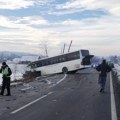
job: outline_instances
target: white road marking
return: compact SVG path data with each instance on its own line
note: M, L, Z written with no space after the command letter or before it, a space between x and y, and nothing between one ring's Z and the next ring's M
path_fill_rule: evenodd
M54 92L49 92L48 94L41 97L29 103L18 109L10 113L13 114L14 114L18 112L31 105L44 98L53 93Z
M25 92L25 91L30 89L34 87L29 86L31 87L24 88L19 91Z
M65 76L60 80L55 84L57 84L61 83L64 79L65 81L65 79L67 76L67 74L65 74Z
M117 115L116 108L115 99L113 87L112 76L110 72L110 84L111 98L111 119L113 120L117 120Z
M44 98L53 93L54 92L49 92L48 94L41 97L29 103L18 109L10 113L13 114L14 114L18 112L31 105ZM68 76L67 75L66 73L65 76L61 79L54 85L52 86L54 86L60 83L64 80L66 80L64 79Z
M54 84L51 86L53 87L65 80L67 76L67 74L65 74L64 77Z

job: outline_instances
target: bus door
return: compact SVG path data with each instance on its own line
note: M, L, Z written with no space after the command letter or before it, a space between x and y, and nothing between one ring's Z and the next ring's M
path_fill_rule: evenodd
M85 56L82 60L82 65L91 65L91 58L95 55L89 55Z

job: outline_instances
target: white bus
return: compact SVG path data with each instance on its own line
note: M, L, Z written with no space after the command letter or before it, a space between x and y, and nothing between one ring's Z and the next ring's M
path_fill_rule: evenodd
M33 71L37 71L41 73L41 75L53 74L57 73L61 73L76 72L77 70L89 67L91 67L91 58L94 56L89 54L89 50L78 50L80 51L76 51L63 54L57 56L44 58L34 62L32 62L28 65L31 70Z

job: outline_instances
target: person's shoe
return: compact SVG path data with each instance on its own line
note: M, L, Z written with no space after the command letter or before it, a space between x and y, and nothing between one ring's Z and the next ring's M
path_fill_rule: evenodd
M4 96L3 95L1 92L0 95Z
M102 93L105 93L104 89L103 88Z
M105 91L102 91L102 93L105 93Z
M102 87L99 92L102 92L103 91Z
M11 96L11 94L6 94L6 96Z

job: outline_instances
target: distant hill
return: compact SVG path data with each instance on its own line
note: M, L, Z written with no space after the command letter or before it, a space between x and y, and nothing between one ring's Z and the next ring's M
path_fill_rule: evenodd
M39 54L34 54L22 52L16 52L4 51L0 51L0 62L1 62L9 60L13 60L15 58L19 58L23 56L35 56ZM40 54L40 56L41 56L41 55Z

